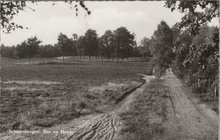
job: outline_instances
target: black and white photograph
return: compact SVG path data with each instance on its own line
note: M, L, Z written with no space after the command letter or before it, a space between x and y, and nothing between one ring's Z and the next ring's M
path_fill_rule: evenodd
M80 0L74 1L70 0L62 1L19 1L8 0L0 2L0 140L218 140L219 126L219 21L219 0L178 1L174 0L152 1L88 1Z

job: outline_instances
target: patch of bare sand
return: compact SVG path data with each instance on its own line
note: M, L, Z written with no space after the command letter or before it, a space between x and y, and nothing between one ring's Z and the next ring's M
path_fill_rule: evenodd
M94 87L90 87L89 90L89 92L92 92L101 93L107 90L116 91L121 88L127 86L128 86L128 84L122 83L118 84L110 82L105 85L98 86Z
M35 88L27 86L22 86L24 87L18 86L11 86L13 87L8 87L0 88L1 89L2 89L10 91L18 91L16 90L22 91L20 90L24 91L28 91L32 92L37 91L43 91L41 90L45 91L48 89L44 88L40 87L42 88Z
M61 82L57 82L47 81L31 80L30 81L26 80L28 81L16 80L11 80L7 81L0 81L0 83L7 84L41 84L45 85L58 84L63 84Z

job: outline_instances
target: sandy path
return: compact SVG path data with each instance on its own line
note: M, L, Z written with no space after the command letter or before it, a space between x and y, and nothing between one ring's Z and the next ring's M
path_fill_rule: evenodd
M178 140L215 140L217 139L218 127L218 117L216 113L210 109L201 104L197 104L197 103L193 101L192 97L187 97L187 94L185 94L181 83L172 72L167 72L167 74L163 79L165 80L165 84L169 87L170 93L170 103L166 104L168 105L168 120L164 125L167 129L168 130L167 139L174 139L178 138Z

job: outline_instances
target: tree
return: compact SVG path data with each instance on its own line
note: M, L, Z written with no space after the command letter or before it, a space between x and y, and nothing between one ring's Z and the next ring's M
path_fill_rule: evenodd
M174 42L173 40L174 46L175 59L173 61L172 67L173 71L178 77L183 78L186 73L187 73L187 68L186 70L183 64L183 63L188 55L189 54L189 50L193 40L193 36L191 35L189 31L179 32L177 30L178 27L176 27L175 24L172 28L173 33L174 37Z
M95 30L89 29L88 29L85 34L84 36L85 42L85 47L84 52L85 50L85 55L88 55L89 57L89 61L91 58L91 56L96 56L97 58L98 54L98 46L99 48L98 44L99 46L98 40L98 36Z
M32 37L28 38L26 44L27 42L28 52L28 56L30 62L30 58L31 58L37 55L39 46L41 42L42 41L38 40L36 36L34 37Z
M113 32L109 30L108 30L103 34L105 35L101 36L99 40L100 44L99 55L103 57L109 58L113 58L114 56L114 39Z
M28 46L26 41L21 42L23 43L17 45L15 51L15 53L14 53L16 57L21 58L27 58L29 56L28 51Z
M153 58L151 59L151 63L155 70L155 75L159 77L165 72L167 68L169 68L174 57L173 50L173 38L172 31L165 21L160 21L162 22L158 25L157 29L152 37L152 41L150 49L153 55Z
M14 54L15 48L15 46L12 46L8 47L2 44L0 47L0 51L1 57L15 58Z
M62 54L63 58L63 62L64 60L64 56L72 55L73 50L72 45L73 45L72 40L68 38L65 34L60 33L58 37L58 42L57 44L61 49Z
M74 56L77 55L77 45L78 35L74 33L72 36L73 37L72 40L72 51L73 49L72 56L73 54L73 59L74 61Z
M3 31L4 32L10 32L11 30L15 30L17 28L22 28L24 27L13 22L13 20L12 20L14 17L16 15L26 7L26 2L24 1L1 1L0 3L1 19L0 17L1 27Z
M144 37L141 41L141 46L139 47L143 47L143 52L145 56L150 57L152 56L150 49L151 40L148 38Z
M42 41L38 40L36 36L35 37L31 37L26 40L28 41L23 41L22 43L17 45L15 51L15 56L19 57L20 58L29 58L29 62L30 62L30 58L31 58L37 55L38 53L38 49L41 42Z
M78 35L74 33L73 36L73 55L76 55L77 52L76 51L77 45Z
M14 16L18 14L19 14L19 12L24 10L27 6L27 2L25 1L0 1L0 20L1 29L6 33L10 33L11 31L16 29L19 28L23 29L24 27L21 25L19 25L13 21ZM76 13L76 17L78 14L78 8L79 6L83 8L87 13L89 15L91 14L91 10L90 12L84 3L84 1L76 1L74 5L74 6ZM67 2L69 4L71 9L72 9L72 7L73 1L64 1ZM35 10L29 7L32 11L36 11ZM36 1L32 1L32 3L37 3ZM55 3L51 4L54 5L55 5ZM28 29L27 26L26 29Z
M118 28L114 31L115 50L115 54L116 52L117 61L120 58L126 58L132 55L134 44L135 46L134 36L135 35L131 33L126 29L128 28L122 27Z
M56 44L55 46L49 44L47 45L41 45L38 50L39 56L42 57L48 58L61 56L60 50L57 46L56 48Z
M218 44L219 40L218 37L218 33L219 29L215 27L210 27L206 25L203 25L200 29L197 35L194 35L190 34L190 32L186 30L178 33L175 42L174 40L175 50L175 59L173 62L173 70L176 75L181 78L184 79L187 84L191 86L191 87L194 92L195 93L204 95L204 93L210 93L209 98L212 97L216 98L218 94L218 90L217 92L218 86L218 66L219 62L218 61L219 55L218 53L219 49Z
M219 1L204 1L206 0L200 1L183 1L167 0L165 4L165 7L170 8L172 12L173 11L177 9L178 10L182 13L184 13L184 15L181 20L180 24L180 28L185 28L189 30L192 34L197 34L201 26L208 23L209 22L214 18L219 16Z
M84 52L86 44L85 37L84 36L80 36L77 41L77 55L80 55L80 61L82 57L82 55L83 57L85 53Z

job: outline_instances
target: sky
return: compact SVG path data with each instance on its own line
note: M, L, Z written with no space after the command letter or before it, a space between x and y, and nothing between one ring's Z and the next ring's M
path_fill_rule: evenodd
M42 44L53 44L57 43L57 38L60 33L66 34L68 37L72 37L72 34L75 33L79 35L83 35L87 29L95 29L99 36L103 35L106 30L115 30L119 27L123 26L136 35L135 38L138 44L145 37L151 37L156 29L161 20L166 21L171 28L175 23L179 21L183 15L177 11L173 12L169 9L164 7L165 1L114 1L96 2L88 1L84 3L92 13L91 15L87 15L86 11L79 7L79 14L80 15L76 16L75 9L71 9L69 4L62 2L53 2L56 4L52 6L52 2L39 2L36 4L28 3L25 11L21 11L13 20L18 24L22 25L30 29L18 29L13 31L9 34L5 34L1 32L1 43L7 46L15 45L20 43L30 37L35 36L42 41ZM219 24L216 18L212 23L214 26ZM31 8L35 10L36 11L32 11Z

